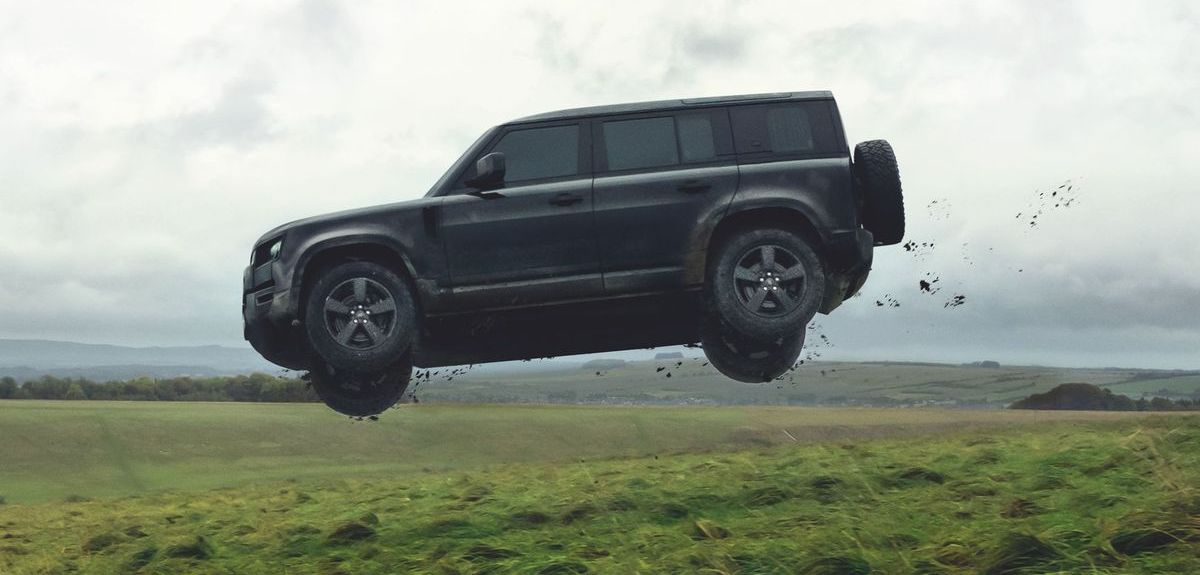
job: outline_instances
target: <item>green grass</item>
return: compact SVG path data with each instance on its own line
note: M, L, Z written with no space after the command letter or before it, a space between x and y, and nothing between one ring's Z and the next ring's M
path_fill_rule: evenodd
M0 401L0 552L0 573L632 573L1182 573L1200 573L1200 418L1127 414L889 409L410 406L389 413L379 422L354 422L305 405L124 403Z
M705 452L595 460L526 461L477 469L410 473L388 478L352 478L355 474L200 491L162 492L131 498L0 506L0 572L19 574L67 572L218 573L868 573L1198 573L1200 563L1200 420L1192 416L1059 421L886 439L856 437ZM560 415L590 434L589 410L517 410L527 418ZM534 441L520 439L527 452L555 445L556 437ZM863 410L828 410L843 418L883 416ZM617 420L639 410L601 410ZM916 412L910 424L921 416L942 417L942 412ZM676 412L703 418L701 410L681 409ZM647 422L665 413L644 409ZM768 409L763 418L786 418ZM360 425L355 433L376 433Z
M1013 425L1045 420L1123 417L1118 414L754 407L651 407L408 405L388 412L377 422L355 422L316 404L281 404L24 401L0 401L0 495L10 502L37 502L74 496L94 498L139 494L161 489L201 489L272 480L332 477L385 477L424 471L471 470L494 464L640 456L673 452L737 449L785 442L880 437L980 426Z

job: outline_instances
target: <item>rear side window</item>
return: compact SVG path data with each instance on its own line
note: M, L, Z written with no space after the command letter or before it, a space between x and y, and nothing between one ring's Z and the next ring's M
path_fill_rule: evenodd
M700 115L682 116L677 119L677 124L681 155L684 162L704 161L714 159L717 155L715 149L713 128L711 118L706 114Z
M601 131L608 170L614 171L665 167L688 163L711 161L718 158L718 149L712 113L691 113L670 116L609 121L602 123ZM729 133L725 127L726 141Z
M505 182L515 182L569 176L579 174L579 125L574 125L559 126L512 131L504 136L491 151L505 153L506 169Z
M609 170L636 169L674 165L679 163L679 155L676 140L675 119L671 117L606 122L602 125Z
M735 147L739 156L812 155L828 155L842 152L842 147L838 145L831 113L826 102L809 102L736 107L731 110L735 143Z

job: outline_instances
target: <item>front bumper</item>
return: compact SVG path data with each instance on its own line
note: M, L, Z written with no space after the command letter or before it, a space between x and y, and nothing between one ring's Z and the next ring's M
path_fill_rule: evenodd
M872 233L864 228L832 233L825 246L825 254L827 263L825 296L820 311L827 314L840 306L842 302L857 293L865 283L870 271L873 259L874 240Z
M292 306L292 294L285 284L275 283L279 276L275 269L277 262L269 262L260 266L247 268L244 274L242 306L244 325L244 338L267 360L288 369L301 370L308 368L305 342Z

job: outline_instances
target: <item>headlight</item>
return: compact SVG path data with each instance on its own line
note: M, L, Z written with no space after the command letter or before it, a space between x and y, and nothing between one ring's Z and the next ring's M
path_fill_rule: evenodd
M282 237L259 245L255 249L252 255L252 265L257 266L262 265L277 258L280 254L283 242Z

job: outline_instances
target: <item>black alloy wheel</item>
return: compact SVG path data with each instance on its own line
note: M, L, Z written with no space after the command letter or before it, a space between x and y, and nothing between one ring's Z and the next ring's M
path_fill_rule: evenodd
M781 245L766 244L753 247L742 255L737 264L734 273L735 291L740 302L752 313L765 317L776 317L790 313L801 304L807 276L804 266L798 257Z
M802 235L790 230L775 228L764 228L741 231L720 240L710 257L705 293L706 320L717 323L740 340L770 342L795 334L805 326L817 312L824 298L826 277L824 264L818 252Z
M311 349L320 361L343 370L370 372L383 369L395 363L411 348L417 332L415 303L408 283L391 269L375 262L358 261L340 264L321 274L308 292L305 316L305 327Z
M397 306L393 294L379 282L362 276L344 281L334 288L324 302L325 326L331 338L340 345L350 350L363 351L377 347L387 340L397 328L396 315Z

